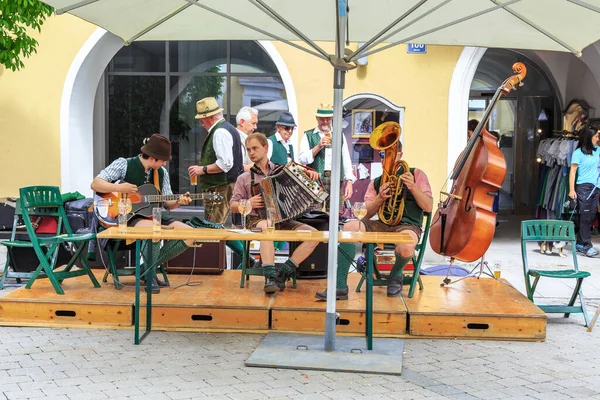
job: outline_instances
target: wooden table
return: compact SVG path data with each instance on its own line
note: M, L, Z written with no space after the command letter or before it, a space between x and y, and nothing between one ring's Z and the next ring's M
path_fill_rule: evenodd
M127 233L119 233L118 227L112 227L97 234L97 238L136 241L136 273L134 323L134 343L139 344L151 330L151 315L152 301L151 284L154 270L149 272L151 276L146 277L147 300L146 313L146 330L141 337L139 333L140 291L140 266L141 242L145 240L191 240L204 241L208 240L277 241L306 242L329 242L329 231L297 231L278 230L274 232L243 232L221 229L188 229L182 228L164 229L159 233L153 233L151 228L144 228L128 227ZM372 283L373 263L373 248L375 243L385 243L392 244L411 243L412 239L408 233L352 232L338 232L338 243L367 243L367 280L366 303L366 333L368 350L372 350L372 329L373 287Z

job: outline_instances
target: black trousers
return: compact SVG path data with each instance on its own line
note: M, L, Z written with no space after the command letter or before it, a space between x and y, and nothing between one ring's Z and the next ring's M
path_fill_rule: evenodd
M600 191L596 188L594 184L586 183L584 184L576 185L575 188L577 196L579 229L577 236L577 244L581 244L585 246L591 246L591 228L596 216Z

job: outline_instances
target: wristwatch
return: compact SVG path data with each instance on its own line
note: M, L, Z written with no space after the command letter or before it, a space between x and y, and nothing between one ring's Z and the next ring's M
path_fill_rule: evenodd
M202 170L204 175L208 174L207 171L207 166L203 166Z

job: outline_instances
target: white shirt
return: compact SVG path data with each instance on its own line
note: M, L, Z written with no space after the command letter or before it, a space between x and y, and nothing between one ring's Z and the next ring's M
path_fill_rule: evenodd
M233 166L233 140L229 131L223 128L217 128L213 134L213 141L212 143L217 159L215 163L219 168L225 172L228 172ZM213 129L215 125L225 119L221 119L210 127L209 132Z
M242 156L242 161L244 165L251 164L253 164L251 160L249 158L245 144L245 142L248 136L246 133L237 128L236 128L240 135L241 146Z
M275 135L276 140L284 146L288 155L288 162L293 160L289 158L291 142L288 139L287 143L282 137L279 132L276 132ZM270 139L268 142L268 157L270 160L273 152L273 144Z
M352 164L348 147L346 140L344 136L342 136L343 140L342 153L342 162L344 170L343 173L343 178L348 181L355 182L356 178L353 171ZM312 163L314 159L311 149L309 145L307 135L304 135L301 140L300 147L300 152L298 158L299 163L304 165L308 165ZM326 135L320 131L318 127L312 132L318 132L321 139Z

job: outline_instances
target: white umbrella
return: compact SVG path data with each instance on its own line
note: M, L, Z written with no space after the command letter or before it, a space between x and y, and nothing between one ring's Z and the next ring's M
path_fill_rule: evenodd
M132 0L42 0L58 9L57 14L68 12L104 28L129 43L135 40L279 40L330 62L334 68L334 131L342 132L342 100L345 72L353 67L356 59L401 43L414 43L563 51L580 55L583 48L600 39L600 0L372 0L368 1L350 0ZM325 350L335 350L335 290L337 258L337 238L340 170L335 168L332 172L330 235L329 246ZM333 165L339 165L341 158L341 135L333 135ZM345 53L344 44L347 40L364 43L356 52ZM330 55L318 45L317 41L335 42L335 54ZM304 46L291 41L303 41Z

